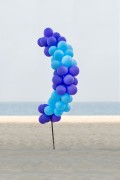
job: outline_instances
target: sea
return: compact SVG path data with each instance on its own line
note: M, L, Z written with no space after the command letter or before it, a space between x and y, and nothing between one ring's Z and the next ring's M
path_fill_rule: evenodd
M75 102L70 104L71 106L71 110L63 115L75 115L79 116L94 115L92 116L101 115L120 115L120 102L81 102L79 103ZM0 116L39 116L38 107L41 103L39 102L0 102Z

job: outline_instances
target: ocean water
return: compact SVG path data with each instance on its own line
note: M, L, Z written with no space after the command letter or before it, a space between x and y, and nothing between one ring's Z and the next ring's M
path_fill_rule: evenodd
M120 103L116 102L112 103L114 102L107 103L109 102L98 102L94 103L88 102L84 102L79 103L71 103L71 111L67 113L64 113L64 115L120 115ZM15 115L27 116L32 115L34 116L35 115L39 116L38 107L40 103L38 102L4 102L5 103L0 103L0 116Z

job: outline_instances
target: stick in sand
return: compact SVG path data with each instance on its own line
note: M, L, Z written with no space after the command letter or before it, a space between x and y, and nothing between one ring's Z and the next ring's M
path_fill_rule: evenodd
M51 123L52 135L53 147L54 151L55 149L55 145L54 138L54 134L53 123L51 119Z

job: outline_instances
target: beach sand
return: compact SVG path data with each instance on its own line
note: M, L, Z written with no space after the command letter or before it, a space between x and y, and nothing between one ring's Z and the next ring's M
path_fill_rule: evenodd
M58 123L54 123L55 143L56 149L52 150L51 124L49 123L42 125L38 123L38 117L34 116L29 117L25 116L3 117L1 115L0 120L0 180L68 180L120 180L120 116L75 116L63 116L61 121Z

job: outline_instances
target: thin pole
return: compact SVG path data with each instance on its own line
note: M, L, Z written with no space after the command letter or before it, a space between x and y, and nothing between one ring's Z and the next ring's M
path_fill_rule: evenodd
M54 151L55 149L54 135L53 124L52 120L51 122L52 134L53 146Z

